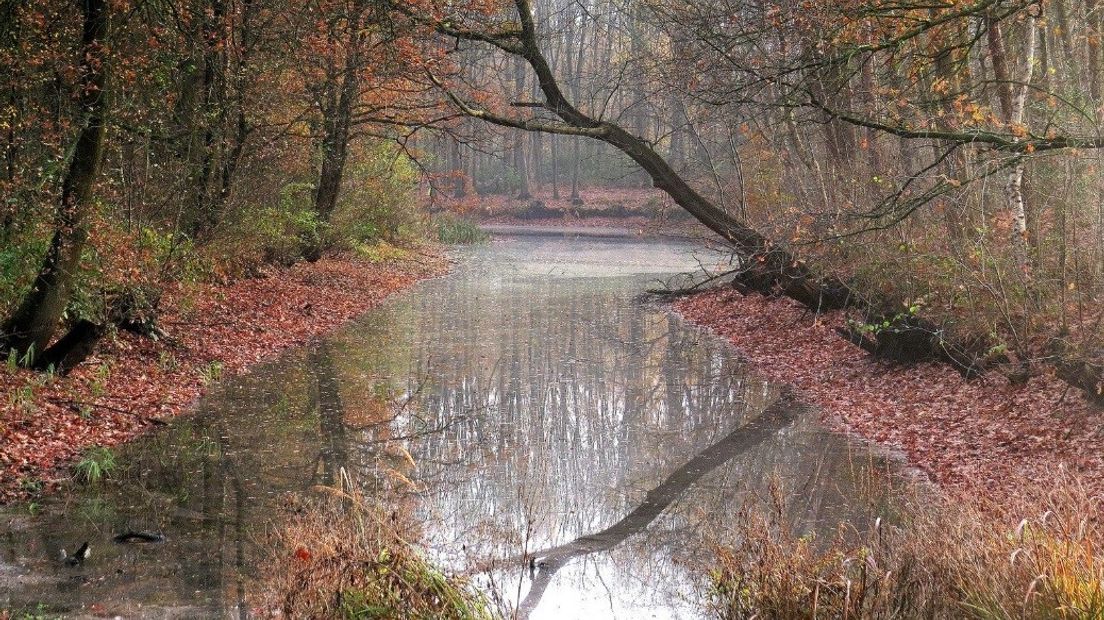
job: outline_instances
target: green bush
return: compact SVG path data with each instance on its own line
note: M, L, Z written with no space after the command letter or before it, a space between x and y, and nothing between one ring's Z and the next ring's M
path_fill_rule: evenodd
M314 186L304 182L289 182L280 189L278 201L274 204L245 206L230 214L203 251L210 259L215 275L234 277L245 274L264 264L272 263L288 265L321 248L326 226L318 217L314 209Z
M330 245L347 248L362 242L380 240L394 241L413 233L421 216L415 204L415 192L417 185L417 172L412 162L393 145L381 142L368 146L354 155L346 169L343 189L328 232Z
M23 234L0 235L0 311L5 315L29 289L42 259L48 248L49 238L41 235Z
M314 186L308 183L289 183L282 188L278 205L262 210L262 215L253 222L259 227L259 241L264 252L265 261L286 264L290 264L321 244L324 226L314 208Z

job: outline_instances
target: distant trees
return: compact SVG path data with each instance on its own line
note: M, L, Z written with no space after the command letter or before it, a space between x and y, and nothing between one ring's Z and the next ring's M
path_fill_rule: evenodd
M514 93L493 91L462 76L439 76L438 82L464 113L503 127L594 139L614 146L648 172L653 183L707 226L731 241L748 260L753 289L780 289L817 308L861 301L855 321L873 326L902 321L919 327L936 349L961 344L980 362L1007 366L1014 377L1060 350L1084 368L1103 364L1101 315L1104 286L1104 187L1095 150L1100 147L1099 44L1095 32L1101 16L1094 4L1068 0L1046 6L1033 0L990 0L917 6L886 2L844 3L646 0L621 4L593 0L541 8L521 0L493 15L454 8L435 27L444 38L468 42L458 49L525 60L542 91L535 101L519 101ZM578 42L576 27L608 32L609 56L596 49L578 64L552 63L561 36ZM802 260L815 257L819 272L840 277L816 276ZM1101 394L1100 376L1079 385ZM576 92L574 79L592 70ZM908 318L919 310L932 321Z
M0 193L0 293L5 301L2 343L21 357L50 345L59 325L110 322L110 307L157 298L127 292L198 271L221 278L263 261L318 255L337 221L351 222L348 170L378 170L379 141L426 173L434 190L459 197L486 191L539 199L546 191L582 202L582 185L602 182L629 188L652 183L748 258L745 286L782 291L817 309L859 303L858 324L883 325L921 308L938 341L968 342L976 357L1022 369L1058 357L1093 376L1102 356L1101 297L1104 292L1104 178L1101 174L1101 8L1092 0L976 0L918 5L876 0L861 3L723 0L551 0L542 3L337 0L282 2L215 0L116 2L49 0L0 5Z

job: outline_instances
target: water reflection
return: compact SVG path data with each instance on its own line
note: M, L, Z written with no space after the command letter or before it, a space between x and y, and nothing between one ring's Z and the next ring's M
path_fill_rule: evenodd
M635 296L657 278L718 260L687 245L650 242L514 239L473 251L459 271L396 299L325 341L221 386L204 401L198 414L124 450L128 471L114 483L52 500L38 516L14 515L0 550L0 607L47 602L56 608L133 616L244 616L263 529L281 514L286 494L333 482L343 469L359 482L396 484L418 499L431 555L455 570L470 571L491 593L535 617L694 617L701 544L752 494L765 492L774 475L796 492L789 508L794 526L807 531L868 513L858 489L883 466L854 455L845 439L819 431L808 414L747 373L731 349ZM73 571L52 560L58 546L92 540L95 560ZM128 528L164 531L168 543L144 547L112 545L109 537Z

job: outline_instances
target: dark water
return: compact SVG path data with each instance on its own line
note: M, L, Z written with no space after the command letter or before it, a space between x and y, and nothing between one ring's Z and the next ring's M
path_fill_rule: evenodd
M842 518L864 519L870 512L867 488L888 466L842 437L821 431L810 413L749 373L729 346L636 296L667 275L716 265L720 257L686 244L651 241L513 238L465 253L465 262L449 277L421 284L320 343L217 386L193 415L121 451L126 470L112 483L47 500L33 517L25 507L0 515L0 609L44 606L73 615L118 614L127 617L244 617L265 530L280 519L289 492L307 492L316 484L333 484L343 469L354 480L384 480L411 493L426 524L428 554L454 571L489 566L475 577L487 591L535 618L700 617L702 545L722 534L726 521L751 497L768 494L775 479L789 492L788 517L801 532L830 528ZM114 545L110 536L126 529L161 530L169 539L161 545ZM67 568L55 559L60 547L72 548L91 540L94 555L83 567Z

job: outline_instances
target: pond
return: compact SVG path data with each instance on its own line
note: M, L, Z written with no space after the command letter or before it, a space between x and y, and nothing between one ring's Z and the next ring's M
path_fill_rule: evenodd
M531 618L700 618L707 547L745 503L780 486L788 492L787 517L798 531L831 530L842 518L864 523L876 488L893 466L845 437L823 431L810 410L780 396L785 390L756 378L731 346L639 295L680 273L709 271L723 264L725 256L683 241L508 236L460 253L461 264L447 277L421 283L321 341L216 386L191 414L119 451L125 471L109 483L48 498L31 514L24 506L0 515L6 528L0 540L0 608L35 608L77 616L172 617L245 617L266 531L277 524L291 494L334 483L345 473L354 481L388 481L411 497L424 528L426 553L449 570L472 572L477 583ZM156 545L114 545L112 536L127 529L163 532L168 540ZM89 540L94 554L83 566L69 568L56 559L60 547L72 549Z

